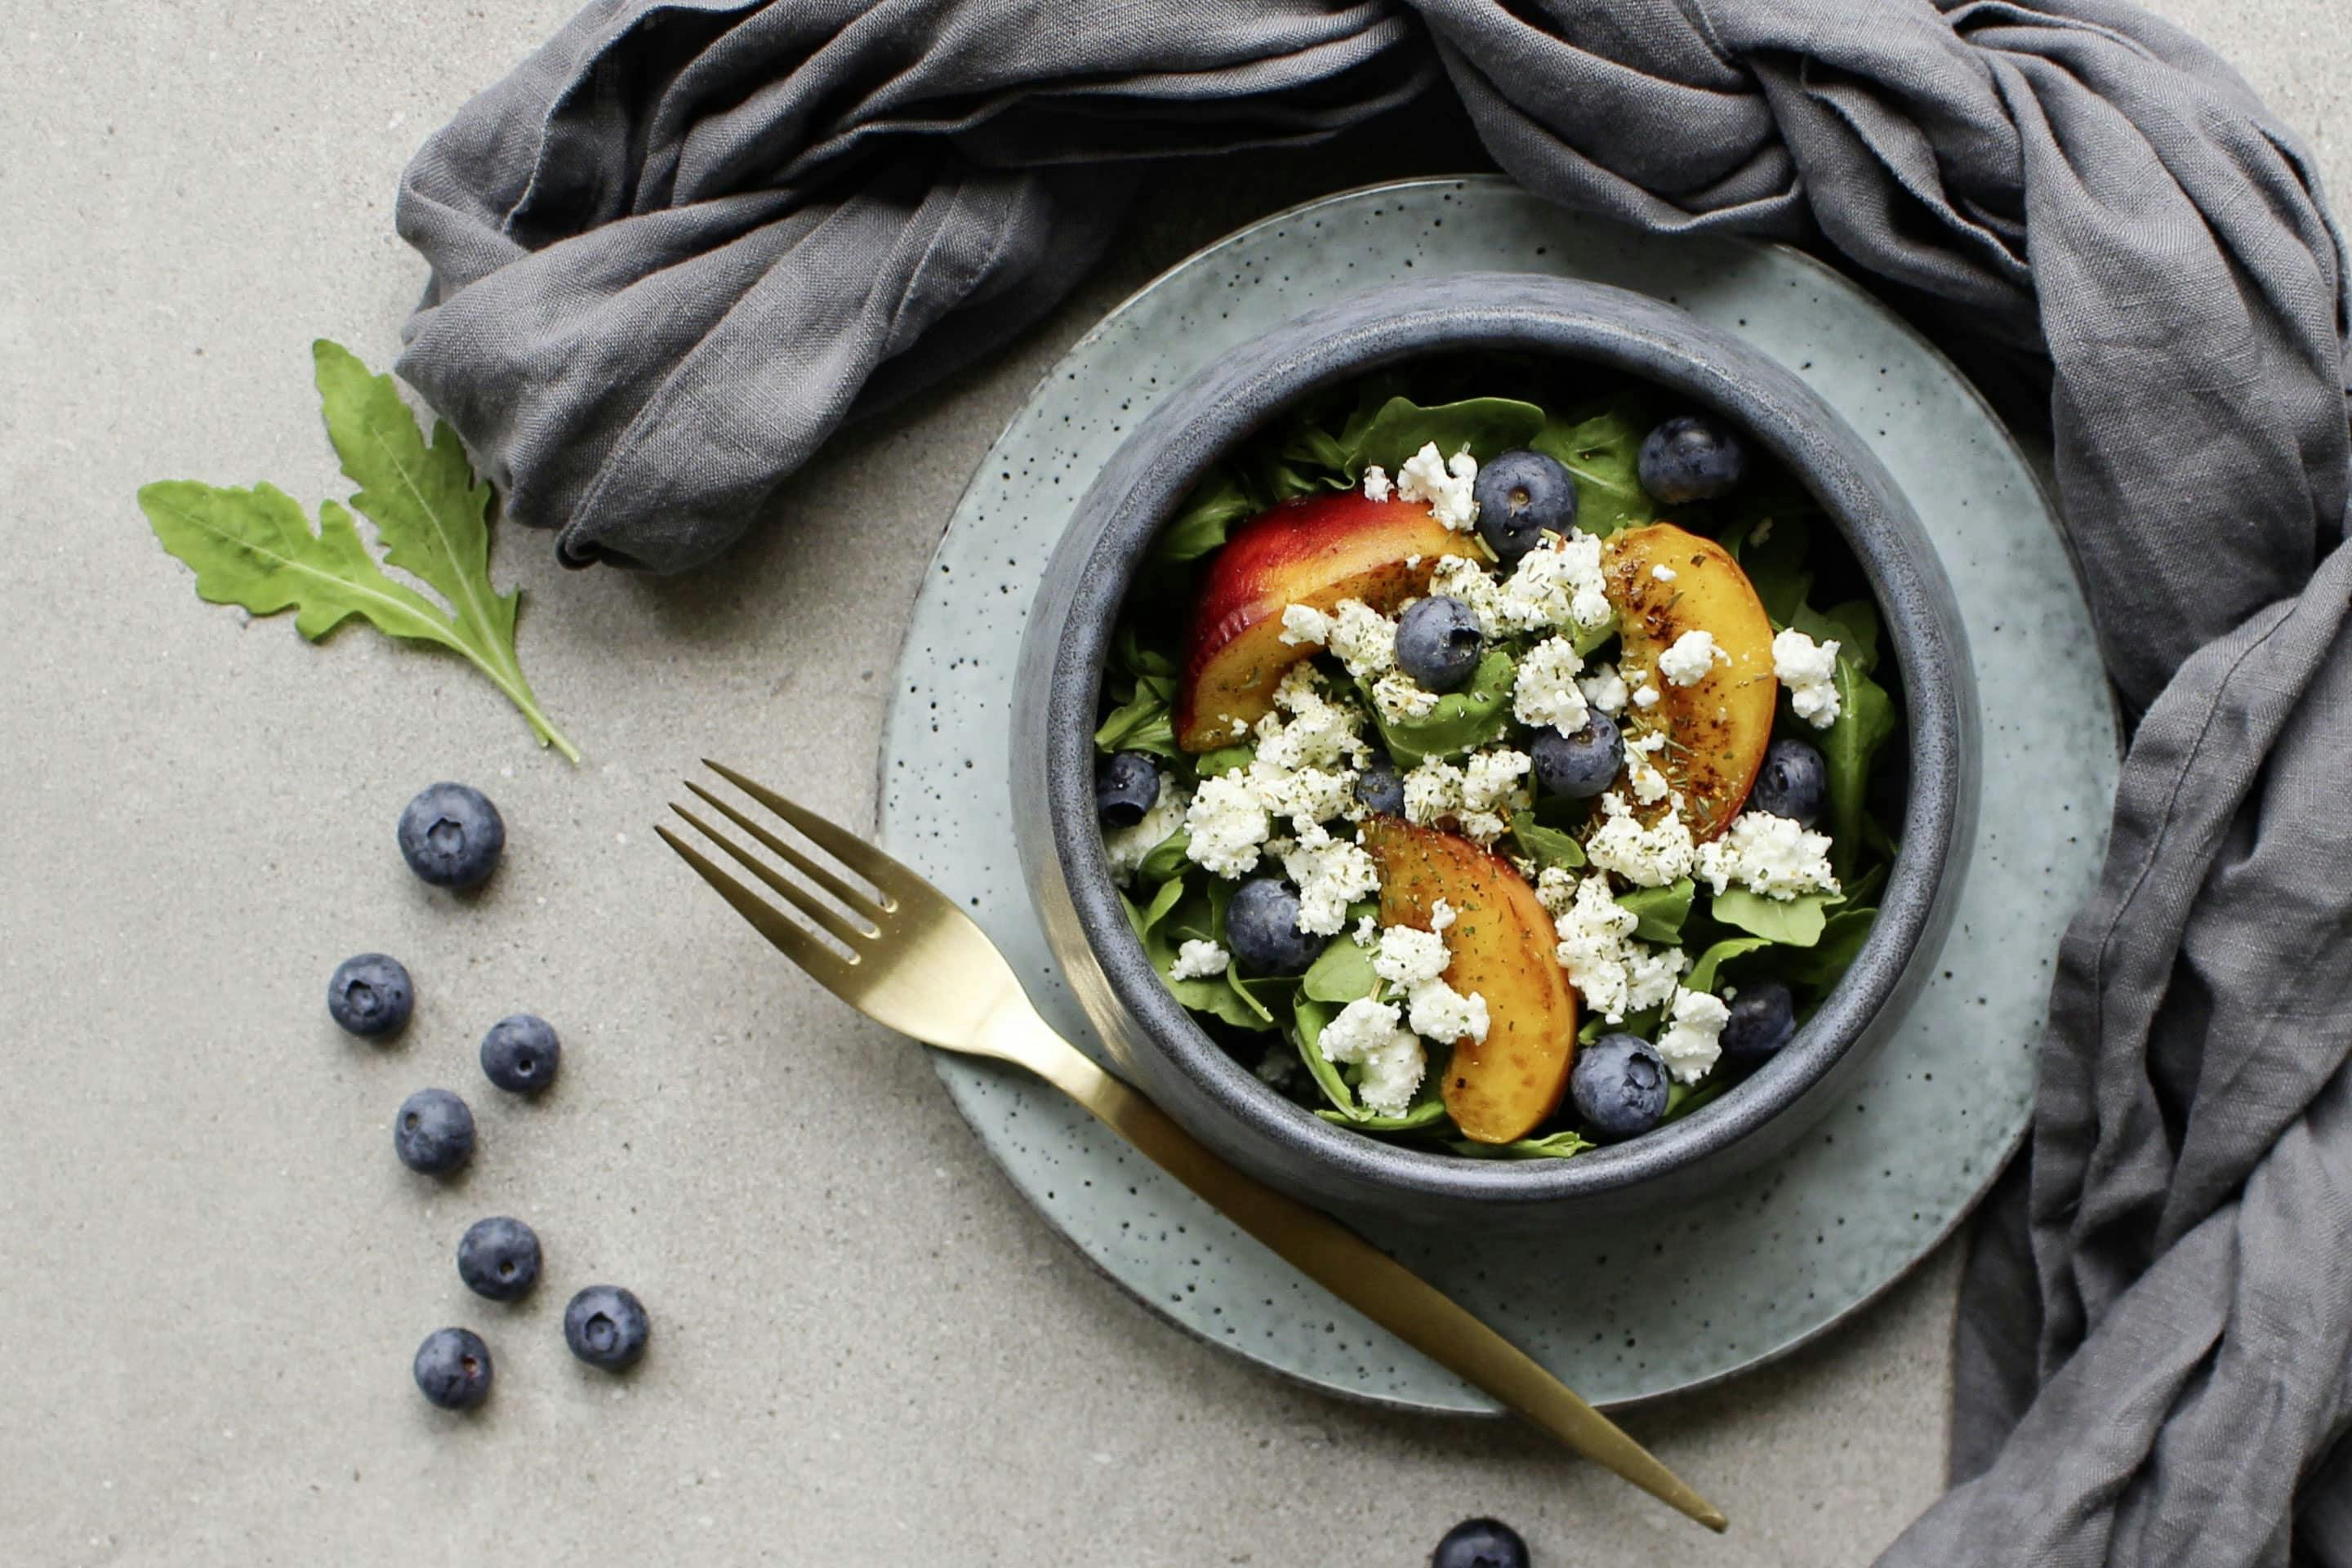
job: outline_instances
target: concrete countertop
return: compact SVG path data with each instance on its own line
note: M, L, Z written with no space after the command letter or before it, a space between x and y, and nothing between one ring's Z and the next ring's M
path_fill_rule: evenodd
M420 137L562 20L567 3L135 1L17 18L0 110L0 520L7 549L0 740L7 888L0 905L0 1320L9 1330L0 1443L0 1559L13 1563L781 1563L1413 1564L1465 1514L1514 1521L1545 1565L1864 1563L1938 1490L1957 1256L1948 1248L1845 1330L1783 1364L1627 1423L1737 1521L1718 1541L1516 1428L1378 1414L1291 1388L1164 1326L1079 1262L1013 1193L957 1119L919 1051L866 1025L761 952L648 831L683 769L717 754L853 823L870 823L877 729L914 585L966 476L1045 366L1131 288L1241 221L1319 191L1475 162L1458 134L1390 133L1350 153L1292 153L1166 183L1088 286L1009 353L844 437L794 483L802 524L753 540L718 571L674 582L558 569L544 537L504 531L497 574L526 589L520 653L542 701L588 752L569 768L468 668L355 628L309 647L289 623L200 605L131 503L146 479L272 480L307 503L348 494L318 426L306 345L328 334L383 367L424 269L390 230L394 177ZM2167 14L2220 43L2347 184L2352 16L2326 0L2171 0ZM453 901L410 879L391 841L407 795L441 776L478 783L506 813L507 861L484 897ZM341 1037L320 1005L334 963L370 947L404 956L420 994L414 1026L388 1049ZM656 1318L655 1352L623 1382L572 1363L559 1327L569 1291L599 1279L634 1287ZM393 1108L431 1082L467 1095L483 1131L474 1168L446 1187L407 1174L386 1148ZM451 1263L466 1224L504 1211L540 1229L549 1276L518 1309L471 1298ZM473 1065L480 1031L512 1010L542 1012L564 1035L564 1078L541 1104L505 1103ZM415 1342L446 1321L484 1332L499 1370L489 1406L460 1420L425 1406L407 1374Z

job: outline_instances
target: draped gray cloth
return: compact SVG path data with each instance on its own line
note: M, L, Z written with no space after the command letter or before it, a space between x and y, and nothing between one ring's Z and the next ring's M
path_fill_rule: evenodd
M2045 360L2063 521L2084 569L2106 665L2137 719L2100 886L2062 946L2029 1155L1988 1210L1961 1300L1951 1490L1887 1552L1887 1563L2352 1564L2352 1457L2331 1458L2352 1407L2352 749L2344 262L2307 152L2216 56L2165 23L2112 0L1421 0L1418 5L1260 0L600 1L427 142L404 177L397 222L434 268L398 368L468 439L521 522L558 529L562 554L677 570L710 558L773 509L776 488L841 423L998 345L1066 290L1107 242L1139 159L1297 143L1332 135L1423 94L1457 93L1500 166L1549 198L1664 232L1716 230L1800 239L1904 297Z

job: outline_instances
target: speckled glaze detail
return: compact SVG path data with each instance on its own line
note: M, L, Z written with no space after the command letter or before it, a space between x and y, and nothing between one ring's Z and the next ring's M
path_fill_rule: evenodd
M2073 572L2031 468L1975 394L1925 342L1843 278L1793 251L1713 238L1660 239L1564 212L1496 179L1415 181L1332 198L1262 221L1175 268L1098 324L1047 376L979 469L940 546L911 619L882 752L881 825L887 847L967 902L1015 965L1050 1022L1087 1049L1105 1054L1045 941L1010 846L1008 708L1025 607L1076 500L1146 411L1201 367L1307 310L1369 286L1473 270L1540 270L1615 283L1667 300L1780 361L1826 400L1886 465L1926 523L1958 596L1981 690L2032 695L1984 710L1982 809L1950 939L1890 1039L1806 1137L1708 1202L1628 1217L1581 1220L1533 1248L1368 1224L1370 1233L1599 1403L1621 1406L1720 1381L1827 1331L1892 1283L1957 1225L2013 1149L2026 1121L2056 938L2094 880L2117 759L2115 716ZM1013 1182L1083 1257L1180 1329L1318 1388L1407 1409L1492 1415L1492 1404L1297 1275L1053 1092L1016 1073L942 1054L936 1065L956 1105Z
M1153 407L1085 493L1046 568L1025 636L1013 689L1013 823L1026 877L1051 943L1095 1026L1122 1066L1197 1136L1263 1179L1349 1214L1445 1227L1533 1227L1635 1205L1681 1203L1787 1146L1889 1032L1940 946L1966 864L1948 852L1971 833L1977 795L1976 698L1958 607L1917 520L1880 462L1820 397L1770 359L1677 308L1611 286L1520 273L1469 273L1369 289L1279 325L1203 368ZM1091 741L1105 657L1137 564L1203 470L1234 443L1312 392L1421 358L1483 351L1534 353L1628 372L1732 420L1811 492L1856 554L1879 602L1906 698L1910 771L1904 835L1871 936L1846 974L1792 1043L1754 1076L1699 1111L1636 1140L1564 1161L1479 1162L1360 1133L1321 1120L1270 1089L1200 1028L1152 968L1117 900L1095 816Z

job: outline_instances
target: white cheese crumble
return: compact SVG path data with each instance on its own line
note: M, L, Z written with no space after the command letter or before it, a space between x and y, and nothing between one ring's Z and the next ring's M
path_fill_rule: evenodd
M1448 529L1467 532L1475 523L1477 507L1472 493L1478 465L1465 448L1449 461L1442 457L1434 442L1429 442L1402 466L1397 479L1396 494L1402 500L1427 503L1433 514Z
M1351 1002L1322 1028L1318 1047L1327 1060L1342 1065L1358 1065L1361 1068L1356 1097L1368 1108L1381 1114L1400 1115L1407 1109L1426 1070L1426 1054L1420 1038L1402 1026L1398 1006L1361 997Z
M1362 493L1367 500L1376 502L1387 502L1393 493L1393 488L1385 470L1378 465L1368 465L1362 477Z
M1669 782L1653 761L1656 754L1664 750L1668 740L1662 731L1648 731L1627 741L1624 749L1628 782L1638 804L1651 805L1665 798L1670 792Z
M1695 863L1697 873L1718 895L1735 884L1760 895L1784 900L1814 891L1837 892L1839 885L1829 865L1830 837L1804 829L1797 821L1758 811L1741 813L1721 837L1697 847Z
M1751 531L1748 539L1751 543L1760 545L1769 541L1773 531L1774 520L1768 516L1758 521Z
M1326 640L1330 652L1339 658L1352 679L1368 679L1393 668L1396 622L1355 598L1341 600L1336 607Z
M1675 1077L1685 1084L1696 1083L1711 1070L1720 1057L1719 1037L1728 1017L1728 1006L1717 996L1677 987L1666 1025L1658 1037L1655 1047Z
M1588 675L1579 679L1579 688L1590 708L1612 715L1622 711L1628 700L1628 689L1616 666L1609 662L1598 666Z
M1501 608L1512 629L1522 632L1571 628L1591 632L1607 624L1614 614L1607 597L1600 540L1573 528L1566 537L1548 532L1539 545L1523 555L1501 588Z
M1662 887L1690 872L1696 850L1690 834L1680 815L1680 796L1672 797L1665 813L1656 823L1644 826L1622 795L1612 791L1601 797L1604 821L1586 840L1587 856L1593 865L1643 887Z
M1588 719L1588 701L1577 680L1583 661L1569 637L1554 637L1536 645L1517 663L1513 700L1513 714L1520 723L1538 729L1549 726L1570 734L1582 727Z
M1460 994L1441 980L1413 989L1408 997L1409 1023L1415 1035L1447 1044L1466 1038L1483 1042L1491 1027L1485 997L1477 994Z
M1382 717L1393 723L1423 718L1433 711L1440 696L1428 690L1402 672L1393 670L1379 677L1372 684L1371 696Z
M1102 837L1113 882L1123 887L1129 883L1150 852L1184 825L1191 797L1181 786L1162 776L1154 803L1136 824L1127 827L1108 829Z
M1555 916L1556 956L1587 1005L1609 1022L1620 1022L1627 1013L1662 1003L1672 994L1686 960L1680 947L1655 949L1631 939L1639 917L1616 902L1605 876L1593 873L1577 883L1567 871L1549 868L1539 879L1538 895Z
M1327 937L1338 934L1345 927L1349 905L1379 892L1379 868L1369 852L1352 840L1334 838L1318 824L1303 825L1296 846L1283 853L1284 870L1300 890L1300 909L1296 926L1303 933Z
M1414 826L1430 826L1463 809L1464 771L1436 757L1429 757L1403 775L1404 816Z
M1430 911L1430 928L1433 932L1442 933L1452 927L1456 921L1456 913L1446 900L1440 898L1433 901Z
M1404 991L1439 980L1450 962L1447 946L1441 933L1402 925L1389 926L1381 934L1379 951L1372 963L1379 978Z
M1319 646L1327 644L1333 631L1332 617L1312 605L1295 604L1286 607L1282 616L1280 640L1286 645L1297 646L1309 645Z
M1491 812L1507 807L1522 807L1531 804L1518 784L1533 764L1529 755L1506 746L1498 746L1471 755L1465 763L1462 794L1463 807L1471 812Z
M1776 678L1790 689L1792 710L1818 729L1827 729L1838 717L1842 707L1835 684L1836 658L1841 645L1835 638L1817 645L1808 634L1792 627L1779 632L1771 645Z
M1661 583L1671 583L1676 580L1678 574L1672 568L1662 563L1652 566L1651 574L1654 579Z
M1658 656L1656 666L1659 675L1676 687L1691 687L1706 677L1718 661L1727 667L1732 663L1729 654L1718 646L1712 633L1703 629L1687 630Z
M1423 931L1405 926L1392 926L1384 931L1374 963L1375 973L1405 995L1411 1030L1426 1038L1451 1044L1465 1037L1483 1042L1490 1026L1484 996L1458 994L1441 978L1451 961L1441 931L1452 923L1452 910L1441 901L1431 910L1435 931Z
M1661 700L1661 694L1654 684L1647 681L1633 692L1631 699L1635 707L1644 710L1655 706Z
M1360 918L1351 933L1351 940L1360 948L1370 948L1378 939L1379 928L1376 913L1368 912Z
M1249 772L1236 772L1202 780L1184 816L1190 838L1186 855L1214 875L1232 879L1244 876L1259 863L1259 847L1271 833L1271 819Z
M1177 980L1204 979L1224 973L1230 959L1226 950L1213 942L1203 940L1187 940L1181 944L1171 968L1171 978Z

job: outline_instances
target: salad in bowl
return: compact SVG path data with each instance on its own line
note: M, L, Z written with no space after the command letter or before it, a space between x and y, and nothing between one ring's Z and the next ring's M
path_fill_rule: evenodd
M1359 1133L1469 1158L1557 1159L1640 1138L1730 1090L1787 1045L1863 949L1902 826L1901 685L1879 661L1880 616L1861 567L1810 496L1727 418L1603 366L1492 354L1384 370L1318 393L1232 448L1194 487L1138 568L1108 657L1094 738L1096 807L1107 861L1141 947L1174 998L1274 1092Z

